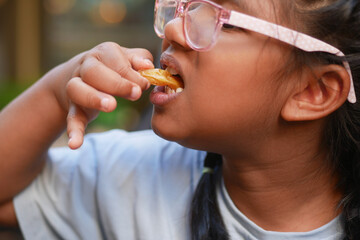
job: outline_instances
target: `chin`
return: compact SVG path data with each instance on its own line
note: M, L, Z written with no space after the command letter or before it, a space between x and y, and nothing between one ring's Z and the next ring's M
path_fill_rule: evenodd
M160 112L154 112L152 117L151 126L155 134L164 139L170 141L175 142L185 147L199 150L203 150L207 149L206 146L206 141L200 134L199 136L199 131L187 125L182 121L181 121L175 116L171 117Z
M181 143L187 142L186 139L189 139L189 131L182 125L181 124L178 119L173 119L160 114L159 114L154 113L152 118L151 125L151 126L153 130L158 136L167 140L179 143L182 145Z
M171 127L169 123L167 124L158 124L157 121L152 120L152 122L151 126L156 135L157 135L160 137L170 141L174 141L176 142L182 139L180 138L179 133L174 127Z
M195 140L195 137L190 134L186 134L188 133L183 129L177 126L172 128L170 124L157 124L156 121L152 121L152 128L155 134L164 139L173 142L175 142L185 147L198 150L205 150L207 149L203 145L204 142L200 140Z

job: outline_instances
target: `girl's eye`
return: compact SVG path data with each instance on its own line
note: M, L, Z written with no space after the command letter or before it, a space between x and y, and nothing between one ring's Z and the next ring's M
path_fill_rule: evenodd
M226 31L230 30L234 30L243 31L245 30L239 27L236 27L232 25L228 24L223 24L222 26L222 30Z
M225 29L233 29L236 28L232 25L228 24L223 24L222 28L223 27Z

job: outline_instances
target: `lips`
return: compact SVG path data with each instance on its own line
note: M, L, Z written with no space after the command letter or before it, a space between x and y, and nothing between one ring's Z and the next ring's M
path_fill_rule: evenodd
M166 86L156 86L152 92L150 96L150 100L154 105L159 107L161 106L165 106L165 105L179 97L182 93L184 89L180 88L179 88L175 90L170 88ZM180 65L178 61L172 56L164 52L161 56L160 60L161 68L166 69L169 73L177 78L183 82L184 87L185 89L185 84L183 78L183 73Z
M184 85L183 81L181 77L176 71L177 70L170 68L172 67L167 67L166 70L167 71L175 78L180 81L182 82L182 86L184 86ZM178 89L170 88L169 86L165 86L165 93L171 94L172 93L181 93L184 89L181 87L176 88Z
M161 56L160 61L161 67L162 69L166 69L169 73L181 81L182 81L184 86L185 86L184 78L183 77L183 73L180 65L178 61L172 56L166 53L163 53Z

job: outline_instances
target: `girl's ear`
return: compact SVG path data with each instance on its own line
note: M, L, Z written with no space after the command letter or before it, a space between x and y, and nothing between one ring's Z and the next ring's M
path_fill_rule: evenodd
M311 73L304 73L300 84L294 88L292 93L283 106L281 113L282 118L287 121L303 121L320 119L330 114L340 107L347 99L350 88L350 77L345 68L339 65L326 65L324 66L319 66L311 70Z

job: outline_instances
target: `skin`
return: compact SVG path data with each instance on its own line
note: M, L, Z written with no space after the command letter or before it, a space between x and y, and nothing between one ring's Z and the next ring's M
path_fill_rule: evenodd
M313 230L329 222L340 213L336 206L342 195L335 187L337 179L326 166L327 161L326 156L327 150L321 145L323 129L325 122L326 111L322 115L316 112L301 115L297 120L305 119L313 121L291 123L284 121L283 117L288 113L293 117L297 109L292 108L292 112L284 110L295 90L290 84L303 91L301 81L312 79L312 74L306 72L301 76L287 76L287 79L276 79L276 73L281 71L290 52L289 48L275 40L271 40L256 33L233 31L222 32L215 47L210 52L195 52L187 44L182 32L182 19L175 19L166 26L163 47L165 54L178 61L184 73L185 88L182 94L165 106L155 106L152 126L155 132L164 138L178 142L187 147L222 153L224 162L223 173L225 184L230 196L237 207L255 223L267 230L291 232L300 232ZM275 21L263 1L259 7L257 1L247 1L248 7L252 9L262 9L269 20ZM313 93L299 94L300 102L316 100L317 87L312 87ZM344 95L337 100L344 103Z
M67 130L69 137L69 147L75 149L81 146L86 125L97 115L99 111L110 112L116 108L116 102L114 96L122 97L133 101L141 97L141 92L149 87L149 82L138 74L137 70L149 68L153 68L153 58L148 50L140 49L128 49L121 47L114 43L107 42L77 56L52 70L25 92L8 105L0 114L0 129L2 133L0 137L0 225L16 225L16 219L12 202L13 197L31 183L44 166L44 157L52 143L63 131Z
M154 131L163 138L174 141L188 147L220 153L224 156L223 174L226 187L235 205L247 216L262 228L274 231L309 231L326 224L339 214L337 204L343 194L335 189L337 178L326 166L327 151L322 144L322 134L327 115L345 102L349 84L345 69L337 67L317 68L312 72L289 76L281 80L277 76L290 53L289 47L277 41L249 31L228 30L221 33L217 43L210 52L194 52L186 43L182 30L182 19L176 18L166 26L163 47L163 64L176 61L182 68L185 90L165 105L155 106L152 124ZM0 223L15 224L16 220L11 199L32 181L41 170L44 164L43 156L53 141L66 128L70 137L69 146L75 149L81 145L86 124L97 115L98 111L110 112L117 106L113 94L131 100L139 99L142 90L148 89L148 82L137 74L135 70L152 68L152 57L149 52L139 49L129 50L112 43L106 43L76 57L51 71L25 93L19 97L0 113L0 169L4 169L0 175ZM257 14L275 22L270 1L248 1L246 11L257 8ZM229 3L223 4L229 8L237 8ZM22 119L29 119L25 125ZM322 79L321 88L318 79Z

